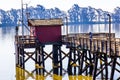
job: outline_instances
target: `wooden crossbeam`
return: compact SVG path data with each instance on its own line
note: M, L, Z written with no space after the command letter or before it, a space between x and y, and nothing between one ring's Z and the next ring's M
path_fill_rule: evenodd
M46 54L45 60L48 58L53 59L53 57L51 56L53 52L48 53L44 51L45 56Z
M35 60L35 58L34 60L33 55L36 53L34 52L25 52L25 54L29 57L24 61L26 62L31 58L34 62Z

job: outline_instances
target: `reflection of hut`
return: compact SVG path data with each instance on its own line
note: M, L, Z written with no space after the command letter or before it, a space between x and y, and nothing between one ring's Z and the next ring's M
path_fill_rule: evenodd
M28 26L29 24L32 34L34 32L33 36L36 36L39 40L41 43L54 43L62 41L61 40L61 26L63 23L62 24L62 19L41 19L43 20L39 19L40 20L36 19L29 19L28 22Z

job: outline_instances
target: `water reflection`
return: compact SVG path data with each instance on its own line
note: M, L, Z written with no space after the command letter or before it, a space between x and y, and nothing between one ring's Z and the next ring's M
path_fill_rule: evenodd
M90 33L88 32L97 33L108 33L109 31L109 25L107 24L83 24L81 25L70 25L69 28L69 33ZM120 24L112 24L111 27L111 31L113 34L114 32L117 38L120 37L119 33L120 35L120 30L119 32L120 28Z
M71 75L67 78L63 78L63 76L58 75L54 74L50 76L36 75L32 72L29 72L20 68L21 67L16 67L16 80L92 80L94 79L90 76L86 76L76 75L78 76ZM49 75L50 75L50 74L49 73Z
M14 63L15 65L15 61L14 52L15 52L14 47L14 28L12 27L13 28L9 27L0 27L0 62L1 66L0 71L0 80L14 80L15 76L15 66Z
M42 76L35 75L35 73L32 73L28 71L24 71L20 68L18 67L17 66L15 70L15 57L14 53L15 53L14 43L15 27L0 27L0 46L1 44L0 49L1 49L0 52L0 62L1 66L0 71L1 72L0 75L0 80L20 80L16 78L23 78L20 76L24 75L22 74L23 72L28 76L27 78L28 80L32 80L36 79L40 80ZM69 27L69 33L86 33L91 32L95 33L94 32L98 33L99 32L103 33L104 32L108 32L109 30L109 25L107 24L98 24L100 25L96 24L91 25L87 24L83 24L85 25L71 25L67 26ZM112 32L114 32L116 37L116 38L120 37L120 24L112 24ZM48 72L50 72L52 67L51 62L52 64L52 60L48 59L46 62L46 64ZM53 75L50 75L44 79L49 80L51 80L55 78L55 80L56 80L56 76L57 75L51 76ZM62 78L64 80L75 79L75 77L69 78L71 77L66 77L69 75L65 74ZM68 59L66 59L62 62L64 63L67 63ZM66 69L67 69L67 65L65 64L62 66ZM21 33L21 26L19 29L19 33ZM64 32L65 28L64 27L62 32L66 33ZM59 79L57 79L58 80L61 79L61 77L58 76ZM30 68L30 64L29 66L26 67L29 68ZM47 49L50 47L45 48ZM48 52L50 51L48 50L47 50ZM15 73L16 71L16 75Z

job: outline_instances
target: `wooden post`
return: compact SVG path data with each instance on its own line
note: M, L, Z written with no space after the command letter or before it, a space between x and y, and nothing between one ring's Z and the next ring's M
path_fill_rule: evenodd
M110 14L107 14L109 18L109 55L111 56L112 55L111 52L111 18Z
M61 45L55 45L57 44L53 45L53 74L58 76L62 76L62 60L61 49Z

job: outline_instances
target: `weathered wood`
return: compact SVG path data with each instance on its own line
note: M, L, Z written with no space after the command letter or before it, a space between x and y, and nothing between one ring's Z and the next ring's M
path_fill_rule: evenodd
M111 39L109 43L109 33L94 33L93 32L92 37L91 39L89 33L80 33L78 34L70 34L66 36L64 35L62 38L63 43L71 43L75 44L75 46L83 45L81 46L84 47L88 49L90 49L90 45L92 46L91 49L92 47L91 51L93 51L93 52L99 49L101 53L102 52L103 52L108 55L111 56L120 56L120 38L115 38L115 33L111 33ZM102 41L104 46L101 46L102 44L101 45ZM91 42L92 40L92 44L90 44L90 40ZM102 50L103 47L103 51L100 50ZM115 49L116 46L116 51ZM108 47L105 47L106 46ZM110 54L111 52L111 55Z
M38 39L34 36L27 36L29 35L23 36L18 36L20 35L15 36L15 41L17 53L16 58L16 64L17 66L21 66L24 70L25 66L24 64L30 59L32 59L36 64L36 73L40 75L44 75L44 72L46 72L46 74L51 74L52 70L55 73L62 75L62 62L66 57L69 58L68 67L68 74L71 75L77 75L77 67L78 69L78 74L82 75L84 72L87 75L93 76L93 80L95 80L98 75L102 73L102 72L104 69L106 74L105 77L107 80L108 76L108 71L107 67L112 65L110 64L113 63L112 68L111 78L113 78L115 69L116 69L115 67L116 61L114 64L114 61L111 61L111 63L107 63L107 60L108 56L113 56L109 58L111 58L119 56L120 58L120 38L115 38L115 34L113 33L111 34L111 38L109 42L109 34L107 33L93 33L91 37L89 33L81 33L79 34L73 34L63 35L62 38L62 43L67 45L67 49L68 47L70 50L70 52L68 53L63 52L60 47L61 43L59 45L51 44L54 45L53 50L52 52L48 53L43 50L44 45L47 45L45 44L41 44ZM52 59L54 64L54 69L53 69L49 72L47 72L47 71L44 66L45 66L44 62L49 58ZM24 49L27 48L35 48L35 51L31 53L32 52L25 52ZM99 60L104 61L100 63L101 67L101 71L100 69L99 73L97 68L99 68L98 64L97 64ZM60 69L60 73L58 72L59 67ZM22 57L27 56L27 58L24 58ZM33 57L34 55L35 53L35 58ZM111 44L111 48L110 50L110 46ZM112 55L109 54L111 53ZM82 65L84 64L85 66ZM103 78L103 73L102 76ZM63 53L63 57L62 55ZM105 56L102 56L103 55Z
M105 54L110 55L110 50L113 57L114 56L116 52L117 55L115 56L120 56L120 38L115 38L115 34L113 33L111 33L111 42L109 43L109 34L107 33L94 33L92 34L92 38L90 38L89 33L81 33L79 34L75 34L63 35L62 38L62 42L65 43L73 43L74 47L75 46L83 45L81 46L84 47L88 49L90 49L90 45L92 46L91 49L91 51L94 51L99 49L100 51L100 52L104 52ZM30 36L26 35L28 36L15 36L15 43L20 45L24 45L24 47L32 47L36 46L36 40L38 44L39 40L34 36ZM103 47L101 46L101 42L103 42L103 45L108 47L106 48L104 47L103 51L101 51L102 49ZM92 41L92 44L90 44L90 41ZM111 51L110 48L110 44L111 43ZM116 51L115 49L116 46ZM107 53L106 51L107 49Z

